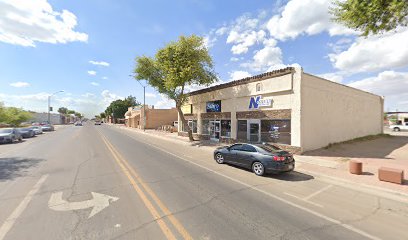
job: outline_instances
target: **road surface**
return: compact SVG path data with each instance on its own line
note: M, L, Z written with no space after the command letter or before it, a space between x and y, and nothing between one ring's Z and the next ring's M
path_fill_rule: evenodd
M372 194L298 172L275 176L258 177L246 170L226 165L217 165L208 151L163 140L142 133L119 129L113 126L86 124L82 127L64 126L55 131L20 143L0 146L0 239L207 239L325 239L408 239L408 207L406 203Z

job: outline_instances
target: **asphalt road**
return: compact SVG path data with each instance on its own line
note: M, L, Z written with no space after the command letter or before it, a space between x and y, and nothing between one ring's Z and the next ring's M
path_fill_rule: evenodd
M280 176L257 177L248 171L226 165L218 165L212 160L210 152L162 140L139 133L122 130L108 125L96 126L87 123L84 127L64 126L56 131L23 142L10 145L0 145L0 239L197 239L396 239L408 239L408 207L406 203L322 180L309 175L297 172Z

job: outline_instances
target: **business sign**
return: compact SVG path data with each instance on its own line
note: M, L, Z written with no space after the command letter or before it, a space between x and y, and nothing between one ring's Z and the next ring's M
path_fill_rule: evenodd
M268 107L272 106L272 99L268 98L262 98L262 96L254 96L250 98L249 109L259 109L261 107Z
M192 104L185 104L187 105L183 105L181 108L182 113L183 111L183 114L192 114L193 112L192 108Z
M219 100L217 101L210 101L206 103L206 112L221 112L221 101Z

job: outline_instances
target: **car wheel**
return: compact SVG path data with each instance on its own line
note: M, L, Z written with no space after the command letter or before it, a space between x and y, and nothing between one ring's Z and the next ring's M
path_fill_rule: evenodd
M264 165L260 162L254 162L252 165L252 171L258 176L263 176L265 172Z
M224 158L222 154L221 153L217 153L215 157L216 162L219 164L223 164L224 162Z
M400 130L400 128L396 127L395 126L394 131L399 132Z
M22 142L23 140L24 139L20 136L18 139L19 142Z

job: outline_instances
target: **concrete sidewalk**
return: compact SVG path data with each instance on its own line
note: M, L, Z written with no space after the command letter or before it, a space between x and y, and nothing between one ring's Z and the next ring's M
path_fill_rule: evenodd
M378 167L390 167L404 169L405 175L408 170L408 159L405 161L399 159L391 161L387 158L383 159L373 158L351 157L326 156L300 155L294 155L297 163L296 170L297 171L317 176L328 181L337 182L346 185L359 186L360 189L364 189L368 188L373 191L381 191L396 195L400 195L404 197L408 197L408 182L406 179L402 185L379 181L378 178ZM111 125L129 131L133 131L176 143L188 146L200 148L201 150L212 151L217 147L226 145L209 141L193 142L189 142L187 138L178 136L177 133L172 133L153 130L148 130L144 131L140 129L130 128L123 125ZM363 175L354 175L349 173L348 166L350 160L357 160L363 162ZM408 149L408 145L402 146ZM312 154L318 155L316 152Z

